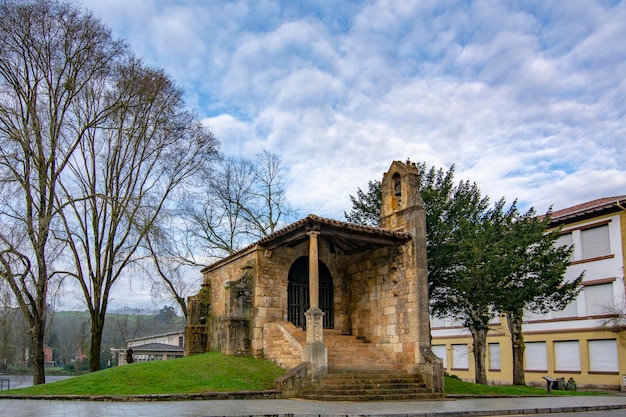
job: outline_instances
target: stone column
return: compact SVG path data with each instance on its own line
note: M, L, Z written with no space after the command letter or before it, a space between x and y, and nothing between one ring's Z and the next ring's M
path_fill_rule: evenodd
M303 362L311 362L311 378L315 381L327 373L328 362L327 355L327 350L323 343L323 313L319 306L319 294L318 245L317 238L319 232L313 231L308 233L310 238L309 245L309 281L310 309L305 313L306 321L306 344L303 351Z
M313 231L308 233L309 237L309 298L310 308L319 308L319 269L318 264L319 260L317 235L318 237L319 232Z

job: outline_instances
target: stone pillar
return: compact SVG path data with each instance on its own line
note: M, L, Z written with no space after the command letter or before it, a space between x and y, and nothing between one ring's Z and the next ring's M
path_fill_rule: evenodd
M323 313L319 306L319 286L318 255L318 247L317 238L319 232L314 231L309 233L309 281L310 309L305 313L306 321L306 344L303 351L303 362L311 362L311 376L314 381L327 373L328 362L327 355L327 350L323 343Z
M319 268L318 264L319 260L317 236L319 235L319 232L314 231L308 233L310 241L309 242L309 296L310 308L319 308Z

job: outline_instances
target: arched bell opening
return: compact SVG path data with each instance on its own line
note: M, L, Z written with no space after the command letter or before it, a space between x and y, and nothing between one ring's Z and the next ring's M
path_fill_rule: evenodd
M306 324L304 313L310 308L309 295L309 256L302 256L293 263L289 271L288 278L288 320L297 327L305 328ZM334 296L332 276L329 270L321 260L318 261L319 285L319 308L324 312L323 321L323 327L329 329L334 328Z

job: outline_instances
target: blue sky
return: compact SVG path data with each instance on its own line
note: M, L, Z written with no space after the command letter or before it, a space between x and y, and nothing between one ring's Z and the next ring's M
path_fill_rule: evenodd
M533 206L539 211L563 208L597 198L626 194L626 3L613 1L560 0L490 1L387 0L375 1L220 1L84 0L83 4L101 18L115 36L126 39L132 50L149 64L163 68L185 90L187 103L215 133L226 155L251 157L265 149L278 155L283 162L289 199L302 218L310 213L341 220L350 206L349 195L366 188L368 180L380 179L393 160L412 160L446 168L455 163L458 180L471 179L494 201L503 196L510 202L517 198L524 209ZM116 306L133 305L149 299L149 289L135 283L119 286L113 296Z
M372 179L380 179L393 160L414 160L441 167L457 166L457 179L472 179L493 200L518 198L522 207L533 206L543 213L551 204L557 209L601 197L626 194L626 114L626 3L614 1L406 1L189 1L87 0L82 3L100 17L116 36L126 39L132 50L149 64L164 68L185 90L188 105L196 111L221 142L222 153L250 158L265 149L278 155L283 162L289 199L302 217L310 213L340 219L350 207L348 196Z

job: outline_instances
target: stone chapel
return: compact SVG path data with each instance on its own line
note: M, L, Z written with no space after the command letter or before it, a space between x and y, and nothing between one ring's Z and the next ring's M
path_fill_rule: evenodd
M418 171L414 163L394 161L383 177L380 227L370 227L310 215L203 269L203 281L199 292L188 300L189 315L185 333L185 355L217 350L231 355L252 355L272 360L288 371L304 363L309 364L307 377L315 381L336 369L395 369L398 373L418 374L433 392L443 392L443 368L430 349L430 341L425 216L423 202L418 190Z

